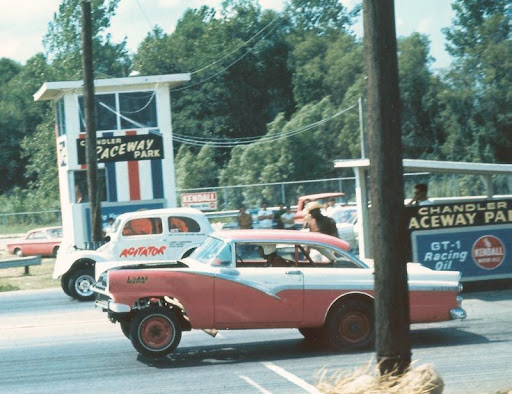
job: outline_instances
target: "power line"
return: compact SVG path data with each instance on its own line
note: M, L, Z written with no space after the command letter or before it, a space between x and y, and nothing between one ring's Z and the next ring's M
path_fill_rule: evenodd
M182 143L194 146L209 146L219 148L231 148L242 145L254 145L268 143L291 137L312 129L325 123L341 115L358 106L357 103L349 107L330 116L296 130L277 134L267 135L260 137L251 137L229 138L218 139L205 137L197 137L179 134L173 134L173 140Z
M278 25L276 25L256 43L253 47L248 49L246 52L227 66L223 68L219 71L210 76L192 84L190 84L180 88L171 89L170 91L173 92L185 90L203 83L215 77L231 67L240 61L246 56L253 51L254 48L260 43L278 27ZM218 62L217 61L205 67L201 70L205 69ZM257 35L260 33L258 31ZM223 59L227 57L226 55ZM271 24L269 23L267 26ZM253 39L251 38L249 41ZM273 19L276 20L277 18Z

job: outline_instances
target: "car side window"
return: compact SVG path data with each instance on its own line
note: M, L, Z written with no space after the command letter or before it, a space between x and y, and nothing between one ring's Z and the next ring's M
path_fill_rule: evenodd
M296 254L299 266L306 267L313 267L320 268L324 267L345 268L362 268L357 263L348 256L336 250L327 247L303 245L296 245Z
M294 265L294 260L293 245L277 244L271 243L259 244L238 242L235 246L236 254L237 267L255 268L274 267L288 267Z
M160 218L136 218L138 219L133 219L127 222L124 227L122 232L123 236L137 236L155 234L162 234L162 222Z
M46 238L43 232L38 231L31 234L26 238L28 239L42 239Z
M174 232L200 232L200 226L194 219L186 217L178 216L169 216L168 221L169 232L173 233Z
M266 258L264 258L261 252L261 246L256 244L250 243L236 243L235 247L236 255L236 265L238 268L247 267L266 267Z

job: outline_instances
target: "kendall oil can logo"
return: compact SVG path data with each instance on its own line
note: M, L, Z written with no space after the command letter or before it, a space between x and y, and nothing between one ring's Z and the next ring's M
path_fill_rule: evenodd
M487 270L491 270L497 268L503 263L505 255L505 248L503 242L497 237L491 235L487 235L479 238L473 245L472 252L473 260L479 267Z

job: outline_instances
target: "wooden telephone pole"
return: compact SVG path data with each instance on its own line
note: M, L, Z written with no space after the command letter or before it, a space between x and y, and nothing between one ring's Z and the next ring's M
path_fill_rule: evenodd
M91 233L92 241L102 241L101 213L101 205L98 186L97 185L97 165L96 142L95 107L94 78L92 48L92 36L91 5L90 0L82 0L82 59L84 90L84 110L86 134L86 154L87 174L88 194L90 205L90 215Z
M363 0L364 33L364 48L367 77L367 97L369 142L371 217L372 251L375 261L375 287L376 351L381 375L389 372L403 373L411 363L409 300L407 278L407 267L404 245L407 241L403 223L404 210L403 174L397 53L394 10L394 0Z

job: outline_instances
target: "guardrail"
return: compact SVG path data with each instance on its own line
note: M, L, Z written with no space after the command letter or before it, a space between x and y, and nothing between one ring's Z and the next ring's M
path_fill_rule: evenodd
M10 259L0 259L0 268L24 267L25 267L25 275L29 275L29 266L41 265L41 256L37 255L38 256L24 257L18 257Z

